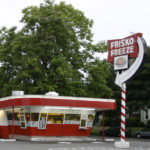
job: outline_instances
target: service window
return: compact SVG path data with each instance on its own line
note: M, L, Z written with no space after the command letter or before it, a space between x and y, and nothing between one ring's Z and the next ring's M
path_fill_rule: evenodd
M31 126L31 117L30 113L25 113L25 115L27 126Z
M80 128L86 128L86 120L85 119L81 119L80 126Z
M54 113L48 113L47 122L51 124L62 124L63 122L64 114Z
M78 128L85 129L87 128L87 123L88 115L86 114L82 114L81 116L80 127Z
M20 113L20 124L21 128L26 128L26 124L25 113Z
M81 114L65 114L65 122L63 123L68 124L80 124L80 122Z
M34 127L38 127L39 113L31 113L31 126Z
M11 112L7 112L7 118L8 120L12 120L12 113Z
M80 121L81 115L79 114L66 114L65 116L65 120L73 120Z
M46 129L46 123L47 117L47 113L41 113L40 115L38 127L40 129Z
M38 121L39 117L39 113L31 113L31 121Z
M95 115L96 114L89 114L88 116L87 127L92 127Z
M19 121L20 120L20 116L19 111L18 113L14 113L14 119L15 121Z
M25 113L26 119L26 121L31 121L30 114L31 113Z

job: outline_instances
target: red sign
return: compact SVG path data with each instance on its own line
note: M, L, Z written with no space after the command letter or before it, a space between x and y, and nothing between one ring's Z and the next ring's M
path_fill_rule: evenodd
M137 42L137 38L140 36L141 38L142 34L141 33L137 33L137 34L132 35L128 37L121 39L112 40L108 40L108 51L109 49L108 57L107 61L109 62L113 62L114 61L114 57L118 56L127 55L128 55L130 59L131 58L133 57L134 58L138 56L139 51Z

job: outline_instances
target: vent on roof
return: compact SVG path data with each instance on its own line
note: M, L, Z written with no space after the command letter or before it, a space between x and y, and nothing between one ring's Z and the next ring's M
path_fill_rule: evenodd
M51 91L45 94L48 96L59 96L59 94L55 92L51 92Z
M12 91L12 96L19 96L24 95L24 91Z

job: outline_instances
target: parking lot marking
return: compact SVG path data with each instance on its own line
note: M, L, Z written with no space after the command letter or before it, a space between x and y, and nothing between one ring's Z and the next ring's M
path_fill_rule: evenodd
M71 142L57 142L60 144L71 144Z
M72 148L54 148L53 149L51 148L47 150L121 150L123 149L113 147L109 147L105 146L107 147L104 146L102 147L80 147L74 148L76 147ZM138 150L146 150L150 150L150 148L145 148L139 147ZM131 147L127 150L137 150L136 148L132 147Z
M93 144L104 143L102 142L90 142Z

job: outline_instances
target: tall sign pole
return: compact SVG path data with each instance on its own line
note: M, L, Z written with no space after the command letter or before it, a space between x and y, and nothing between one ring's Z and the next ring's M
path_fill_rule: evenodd
M126 125L125 121L126 122L125 118L126 114L126 83L124 83L122 84L121 93L121 141L125 141L125 123Z
M116 71L116 75L115 84L119 86L121 89L121 138L120 142L115 142L115 146L119 148L129 148L129 141L128 143L125 139L125 134L126 114L126 83L137 71L142 63L146 49L146 44L143 38L141 33L137 33L137 34L132 35L122 39L110 40L108 40L108 57L107 62L112 63L114 63L114 70Z

